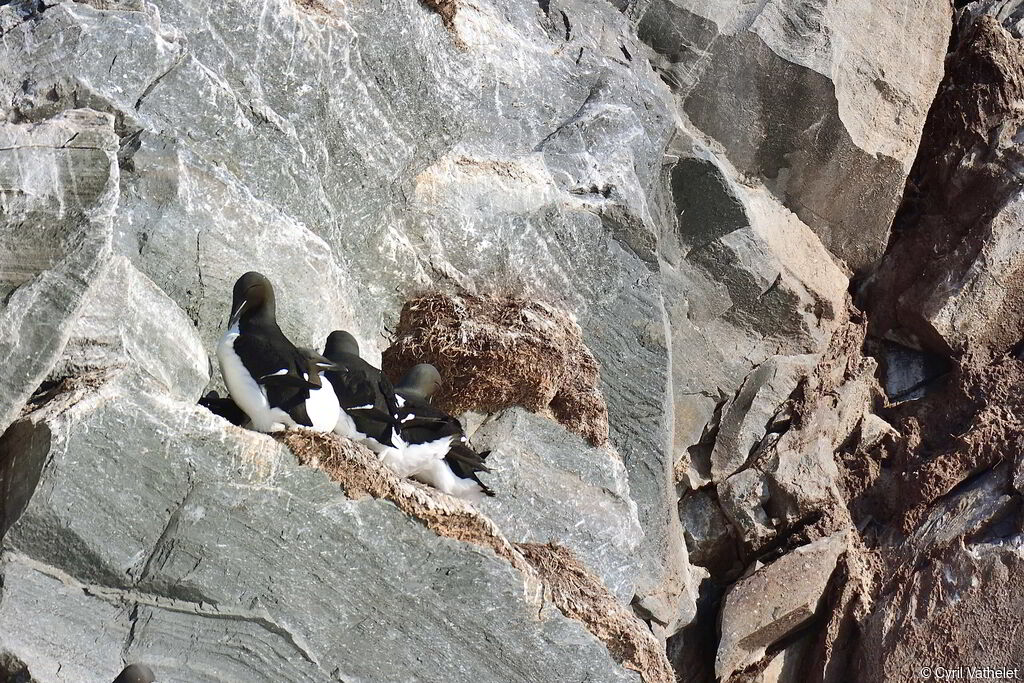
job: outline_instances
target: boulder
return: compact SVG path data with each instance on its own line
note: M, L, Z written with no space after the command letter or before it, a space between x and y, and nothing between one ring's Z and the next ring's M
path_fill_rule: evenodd
M712 481L710 454L694 448L700 441L713 446L716 414L722 411L727 397L735 395L754 369L777 357L761 374L780 363L786 367L806 361L799 357L820 353L846 321L847 278L811 230L765 190L736 181L736 170L702 144L680 132L669 150L678 157L665 167L664 228L659 244L671 335L674 415L674 468L678 478L694 489ZM739 461L728 474L747 460L735 449L722 445L717 457ZM748 426L744 440L763 436Z
M721 616L721 635L716 662L715 673L719 680L727 680L732 673L756 662L764 656L766 649L805 626L816 614L839 557L847 547L845 535L835 535L800 547L736 583L724 598Z
M630 497L626 471L619 455L609 447L592 447L549 420L516 408L499 413L477 430L473 437L474 448L491 451L486 463L491 472L480 476L499 494L483 500L477 507L500 527L509 541L521 543L556 543L572 550L590 570L594 572L623 604L629 604L635 591L635 556L640 546L642 532L637 516L636 505Z
M773 0L752 5L737 1L710 4L689 0L655 0L640 5L638 34L649 47L652 64L673 91L681 109L696 128L722 146L725 155L740 173L757 179L818 234L828 249L855 270L869 265L882 254L906 178L917 152L922 126L943 71L943 57L949 33L950 6L937 0L917 0L908 8L873 2L834 4L818 1ZM906 10L919 19L910 26L902 19Z
M953 37L945 81L926 122L921 153L911 175L910 189L898 217L890 255L867 284L865 302L871 308L873 332L911 347L947 356L959 356L972 351L1005 352L1019 342L1020 304L1016 297L1023 263L1018 231L1024 206L1024 194L1015 178L1022 161L1021 146L1014 132L1022 124L1021 103L1024 99L1024 51L1012 13L1003 11L1001 3L977 2L961 16ZM998 14L1005 15L1005 27Z

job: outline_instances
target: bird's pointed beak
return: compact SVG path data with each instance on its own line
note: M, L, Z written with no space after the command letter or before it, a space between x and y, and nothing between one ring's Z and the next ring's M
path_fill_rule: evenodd
M228 328L233 327L239 320L241 314L248 302L245 298L239 305L237 309L233 312L230 318Z

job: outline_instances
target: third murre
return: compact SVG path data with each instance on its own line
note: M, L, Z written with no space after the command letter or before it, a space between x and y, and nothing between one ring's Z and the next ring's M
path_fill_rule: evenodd
M446 493L473 501L481 500L482 495L493 496L494 492L479 479L478 473L489 471L484 462L489 452L478 453L470 445L459 420L434 406L429 401L441 384L441 375L432 364L420 364L413 367L395 387L399 408L401 452L393 466L404 476L411 476Z

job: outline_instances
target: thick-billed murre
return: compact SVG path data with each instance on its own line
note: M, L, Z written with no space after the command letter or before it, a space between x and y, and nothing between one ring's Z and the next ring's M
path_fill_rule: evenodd
M256 272L248 272L241 276L234 285L231 312L227 331L217 345L217 356L226 385L233 400L248 415L252 429L264 432L272 432L295 426L315 427L305 408L311 390L321 389L320 371L334 366L319 355L300 351L281 331L276 321L276 303L273 287L266 277Z

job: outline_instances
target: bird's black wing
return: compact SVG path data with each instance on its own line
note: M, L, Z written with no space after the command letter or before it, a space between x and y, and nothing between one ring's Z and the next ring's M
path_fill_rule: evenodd
M342 409L352 418L358 430L385 445L394 445L391 436L398 421L396 413L397 409L394 394L387 379L379 370L354 354L340 354L331 358L338 365L338 370L324 373L332 384Z
M248 371L257 382L265 386L274 386L301 389L318 388L319 385L309 382L309 365L297 348L281 335L280 340L268 335L255 334L242 334L234 342L234 350Z
M446 437L453 437L453 442L444 458L445 462L456 476L465 479L471 479L478 483L485 495L494 496L493 491L477 477L478 473L490 471L484 462L490 451L477 452L471 448L466 440L463 428L459 420L420 398L399 392L404 401L400 414L403 440L412 444L431 442Z
M462 427L458 420L430 404L418 398L399 392L405 404L399 409L399 423L403 439L407 442L415 444L433 441L448 436L458 436L462 434Z
M308 427L312 424L303 408L310 389L319 388L319 384L309 381L309 362L295 346L282 335L271 334L243 333L234 341L234 350L254 379L265 388L268 401L271 406L289 412L298 423Z
M350 359L346 358L336 362L339 370L327 372L327 375L332 378L339 401L343 408L353 408L363 406L377 406L378 402L376 387L376 378L372 372L373 368L361 367L365 364L358 357Z
M452 446L445 458L445 462L457 477L471 479L480 485L482 492L488 496L495 496L494 492L478 478L478 472L490 472L489 468L484 463L490 451L477 452L464 442L459 442Z

